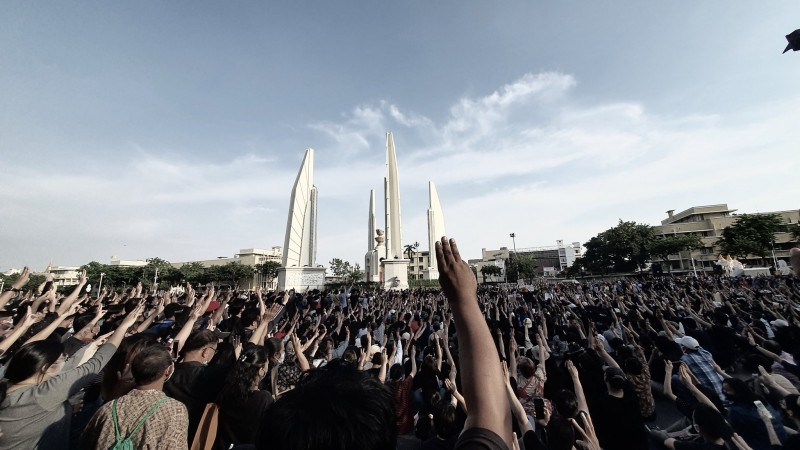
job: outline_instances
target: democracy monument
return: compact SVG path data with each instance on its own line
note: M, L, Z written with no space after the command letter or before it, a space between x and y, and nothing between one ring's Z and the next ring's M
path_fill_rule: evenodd
M278 290L288 290L323 289L325 282L325 267L316 264L317 236L317 189L313 182L313 169L314 149L308 148L306 152L291 193L281 267L278 271ZM370 190L367 252L365 256L365 281L379 283L385 290L408 289L408 261L403 252L398 166L393 137L390 131L386 136L386 168L384 180L384 229L377 229L375 198L375 189ZM444 219L435 184L429 180L429 207L427 212L429 257L428 267L423 271L424 278L431 280L439 279L435 251L435 242L445 235Z

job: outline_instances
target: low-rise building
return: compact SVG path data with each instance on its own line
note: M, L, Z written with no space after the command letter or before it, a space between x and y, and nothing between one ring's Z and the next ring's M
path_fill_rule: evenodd
M693 234L699 236L703 244L702 248L690 251L683 251L676 255L670 255L667 261L656 260L661 262L665 272L671 269L672 272L713 271L715 264L721 253L721 248L716 244L725 228L733 224L737 219L736 209L730 209L726 203L717 205L695 206L675 214L674 210L667 211L668 217L655 227L656 234L667 235ZM793 246L790 232L780 232L775 234L774 259L788 259L790 250ZM766 212L754 214L774 214L780 216L786 225L797 224L800 220L800 211L796 210ZM760 265L760 258L742 260L749 265Z
M73 286L78 284L80 275L80 267L66 266L48 266L49 272L53 277L53 282L56 287Z
M411 253L408 265L409 269L409 280L419 280L424 279L424 270L428 268L430 263L430 255L429 251L416 251Z
M193 263L200 263L204 267L219 266L234 262L253 267L257 265L270 261L281 263L282 255L282 248L278 246L274 246L270 250L254 248L242 249L232 257L218 257L213 259L194 261L176 262L171 264L174 268L179 268L186 264ZM243 288L252 289L259 285L267 289L276 289L277 279L269 280L259 273L255 273L251 280L242 280L240 286Z
M479 281L490 281L505 282L507 261L515 254L523 256L530 256L534 258L537 266L536 271L540 276L554 276L570 267L576 259L582 257L582 246L580 242L573 242L569 245L565 245L563 240L557 240L555 246L548 246L521 248L514 250L505 247L495 250L482 249L482 257L478 259L471 259L467 262L476 269ZM501 276L484 278L480 269L486 265L495 265L501 269Z

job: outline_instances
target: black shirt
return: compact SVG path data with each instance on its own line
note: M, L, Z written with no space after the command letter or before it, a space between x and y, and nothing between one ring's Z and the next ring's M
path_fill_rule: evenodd
M216 366L210 367L198 362L183 362L175 364L175 370L171 378L164 386L164 393L173 398L182 402L187 408L189 416L189 425L188 434L190 443L193 438L207 404L213 402L223 387L229 366Z

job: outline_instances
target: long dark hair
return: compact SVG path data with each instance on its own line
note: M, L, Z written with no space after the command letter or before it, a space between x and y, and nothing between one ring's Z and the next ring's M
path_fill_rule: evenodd
M241 355L230 372L227 378L226 385L222 391L222 397L229 398L246 399L259 376L259 372L267 366L268 362L268 357L266 349L262 346L258 345L253 345L242 351Z
M4 401L6 396L8 387L14 384L25 380L38 373L42 373L49 369L58 359L64 351L64 347L61 342L53 340L42 340L23 345L14 355L9 361L4 378L0 383L0 404Z

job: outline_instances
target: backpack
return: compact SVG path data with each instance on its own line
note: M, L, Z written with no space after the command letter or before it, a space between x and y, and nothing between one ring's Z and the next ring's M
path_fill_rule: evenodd
M145 421L155 410L158 406L170 397L165 397L156 403L137 424L126 438L122 439L119 430L116 408L117 400L114 400L112 406L112 413L113 421L116 437L116 443L108 450L134 450L135 448L134 444L131 438Z

